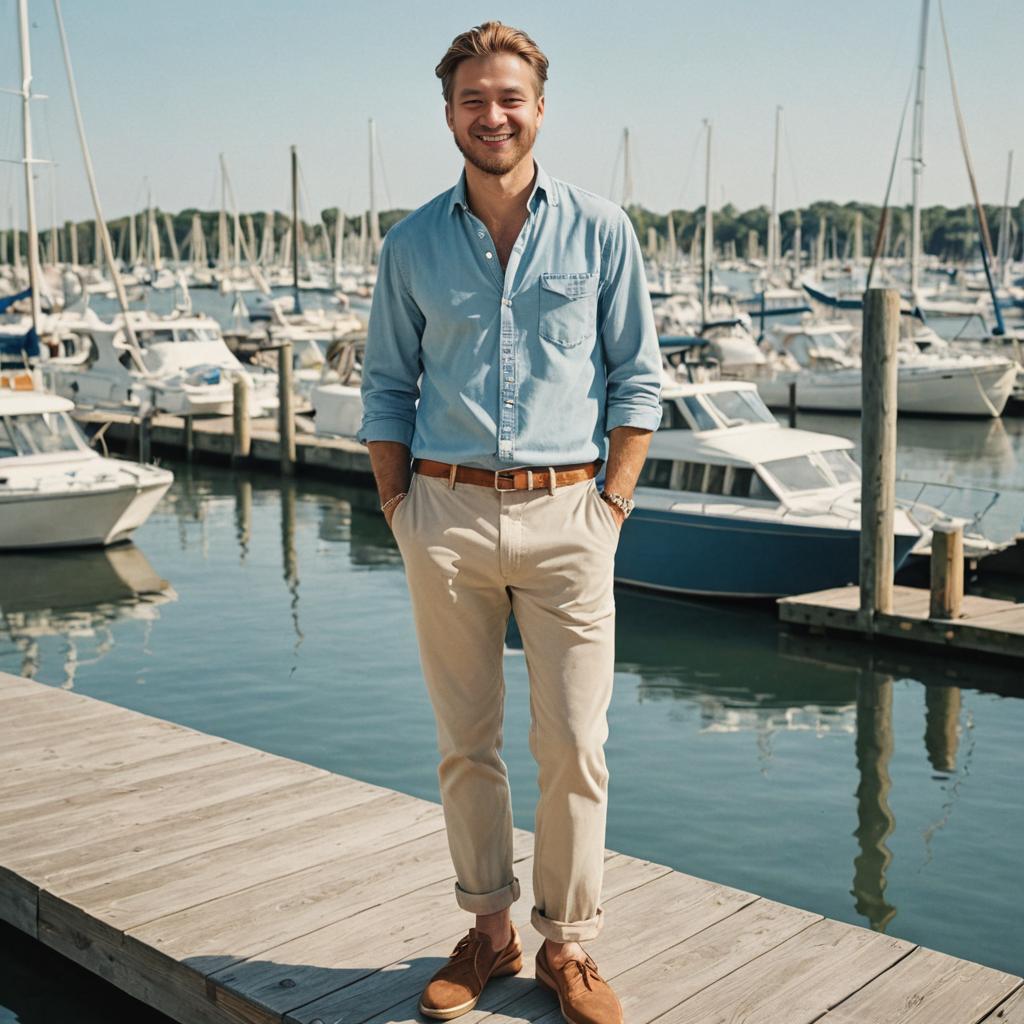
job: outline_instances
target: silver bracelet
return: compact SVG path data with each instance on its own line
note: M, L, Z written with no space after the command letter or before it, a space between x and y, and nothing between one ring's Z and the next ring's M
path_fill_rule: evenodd
M408 492L401 492L390 497L383 505L380 506L381 511L386 511L389 506L398 499L406 496Z

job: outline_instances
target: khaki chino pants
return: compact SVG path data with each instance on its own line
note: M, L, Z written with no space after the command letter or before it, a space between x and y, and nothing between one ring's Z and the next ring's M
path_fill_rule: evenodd
M530 684L530 748L538 766L539 801L536 807L532 925L544 936L558 942L592 940L600 931L608 774L604 754L614 666L613 562L619 534L618 521L591 479L553 489L504 491L413 472L409 491L392 516L392 526L406 570L423 672L436 717L440 760L438 774L450 850L456 873L457 905L474 914L490 914L510 906L520 894L513 868L513 826L507 768L501 757L504 695L503 650L508 617L513 610L522 636Z

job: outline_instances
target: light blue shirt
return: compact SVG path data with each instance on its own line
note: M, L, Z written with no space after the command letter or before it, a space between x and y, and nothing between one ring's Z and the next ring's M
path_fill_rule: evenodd
M490 469L571 464L607 458L607 431L623 425L655 431L660 423L661 358L638 239L624 210L607 200L549 177L538 164L526 220L503 273L489 230L468 208L465 179L391 227L384 240L373 297L362 376L363 419L356 437L358 441L389 440L408 444L413 456Z

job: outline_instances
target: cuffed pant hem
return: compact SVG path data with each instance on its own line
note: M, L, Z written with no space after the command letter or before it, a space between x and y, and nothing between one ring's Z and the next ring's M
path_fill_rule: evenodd
M462 889L456 881L455 885L456 903L463 909L474 914L483 915L500 912L508 907L520 897L520 885L518 879L514 877L511 883L491 892L485 893L470 893Z
M569 923L554 920L544 916L535 906L531 912L531 924L543 937L559 943L588 941L597 938L603 926L603 910L599 907L595 916L586 920Z

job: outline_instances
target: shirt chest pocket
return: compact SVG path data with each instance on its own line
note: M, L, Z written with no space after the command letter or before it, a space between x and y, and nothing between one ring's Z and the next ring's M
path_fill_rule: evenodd
M598 276L598 273L542 274L539 281L539 318L538 333L543 340L567 348L572 348L592 341L596 335Z

